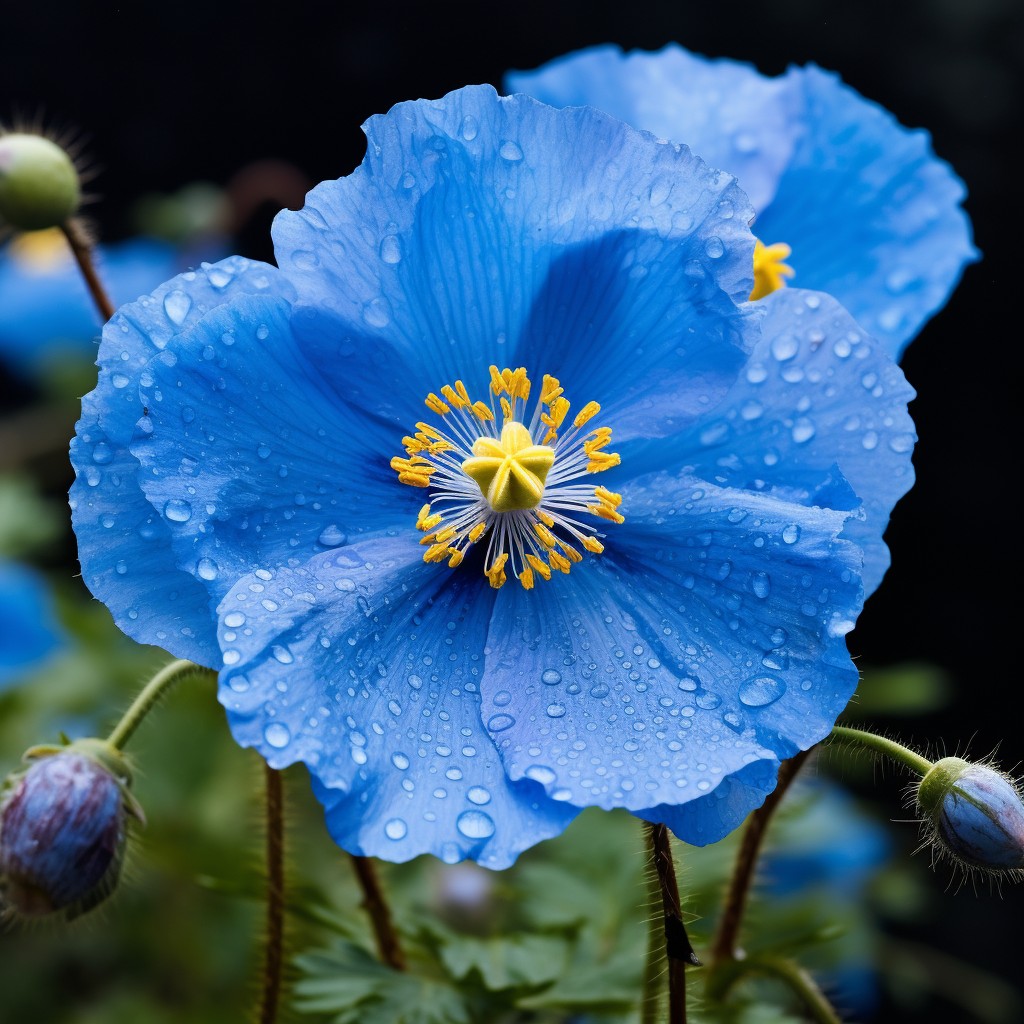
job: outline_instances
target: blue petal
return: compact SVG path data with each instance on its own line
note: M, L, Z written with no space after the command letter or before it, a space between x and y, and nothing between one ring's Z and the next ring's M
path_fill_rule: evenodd
M814 66L792 67L782 78L764 78L749 66L726 60L709 61L672 45L657 53L622 53L615 47L602 47L561 58L535 72L509 74L507 85L555 105L591 103L631 124L692 147L704 160L735 175L758 212L753 231L767 243L789 243L796 284L834 294L894 358L947 300L967 263L977 259L969 220L961 208L965 187L947 164L934 156L927 132L904 129L886 110L842 84L838 77Z
M425 495L397 482L388 462L391 451L401 452L399 427L382 431L345 400L298 349L290 326L291 303L275 296L241 296L211 312L194 327L175 338L146 366L140 393L149 413L130 448L140 463L139 484L172 537L180 568L196 575L217 601L254 566L295 566L368 530L378 531L393 523L411 529Z
M242 746L253 746L276 768L303 761L311 771L333 838L348 851L401 862L428 851L451 863L469 857L493 869L508 866L523 849L562 831L576 810L546 798L537 783L508 781L492 742L480 722L479 678L483 668L483 643L493 602L491 592L479 578L421 562L421 550L407 537L362 542L318 556L301 569L260 570L239 582L220 604L221 694L234 736Z
M212 665L218 660L215 629L207 592L191 574L178 570L166 522L144 498L138 480L139 464L128 448L144 410L138 389L143 368L171 339L200 320L210 310L238 296L253 293L287 294L288 286L274 267L235 257L174 278L149 295L119 310L104 328L99 354L97 388L85 396L70 453L76 476L70 492L73 526L78 539L83 578L93 594L109 607L120 629L139 642L156 644L179 656Z
M934 157L927 131L904 129L887 111L843 85L838 76L813 66L792 69L786 74L804 93L806 131L779 183L775 200L759 217L753 230L767 242L784 241L794 248L788 263L796 270L795 284L828 292L840 300L866 330L883 343L895 359L926 322L947 301L966 264L979 258L971 239L971 223L960 206L966 188L947 163Z
M836 463L864 507L865 517L851 520L843 533L864 548L863 578L866 594L875 591L889 563L889 552L882 539L893 505L913 484L912 450L917 435L906 407L915 394L900 371L875 340L867 336L839 304L828 295L784 288L755 304L766 311L760 337L746 367L722 403L672 443L691 472L721 486L761 489L779 487L806 503L850 508L848 501L822 495L821 486L829 482ZM625 470L646 460L623 453ZM808 495L801 500L792 492L802 484Z
M796 115L800 108L799 92L789 80L763 77L752 65L725 59L710 60L671 43L658 52L623 52L618 46L599 46L569 54L530 72L509 72L505 78L506 91L524 93L557 107L591 105L659 137L687 145L712 167L722 168L736 176L756 210L763 210L774 196L781 173L791 156L801 130Z
M361 406L391 419L401 407L419 409L426 392L459 378L487 385L487 366L525 364L533 374L552 372L551 363L581 370L572 387L620 385L626 391L640 384L656 356L671 351L689 325L678 309L697 300L725 310L748 295L752 283L750 207L730 177L708 168L685 149L664 145L593 109L558 111L521 96L501 99L488 87L469 87L435 102L405 103L367 122L368 153L352 176L314 188L303 211L280 213L273 228L279 263L298 285L301 311L295 326L313 361ZM382 389L379 365L405 367ZM703 354L695 343L695 365L699 370ZM715 374L726 360L712 359Z
M822 739L853 692L857 675L842 640L861 608L858 548L837 538L848 514L786 503L776 499L660 474L631 481L623 489L625 523L606 539L606 554L573 567L571 575L529 592L510 586L500 591L488 639L487 670L482 681L483 713L512 779L531 778L544 784L549 794L577 805L621 806L647 816L661 805L687 804L672 815L673 828L707 843L719 839L773 788L775 762ZM688 807L743 770L719 812L704 802L691 813ZM769 770L747 767L765 761Z
M57 623L52 600L42 577L24 566L5 560L0 560L0 691L16 682L53 652L62 643L62 631Z

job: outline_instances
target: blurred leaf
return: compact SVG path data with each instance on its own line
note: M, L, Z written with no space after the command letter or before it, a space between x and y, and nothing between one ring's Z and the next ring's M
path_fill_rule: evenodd
M327 950L299 957L295 963L306 976L295 985L295 1007L301 1013L330 1013L335 1024L471 1024L469 1012L460 994L443 982L393 970L381 964L362 948L340 940Z
M636 965L631 958L614 958L607 964L592 963L588 966L570 970L554 985L539 993L524 996L516 1001L516 1005L524 1009L555 1009L585 1011L604 1013L621 1012L637 1005L640 997L639 976Z
M18 475L0 475L0 557L22 557L55 540L65 526L65 510L58 511L54 505L41 498L35 485L29 478Z
M550 935L522 933L485 939L468 936L464 937L446 929L442 930L431 927L431 932L443 937L438 956L453 978L462 980L473 970L478 971L485 987L493 992L511 988L535 988L557 980L564 972L568 958L570 944L565 938Z
M910 716L936 712L948 706L954 695L952 683L947 672L938 666L926 663L909 662L881 669L864 669L855 696L842 716L842 721L859 720L881 716Z

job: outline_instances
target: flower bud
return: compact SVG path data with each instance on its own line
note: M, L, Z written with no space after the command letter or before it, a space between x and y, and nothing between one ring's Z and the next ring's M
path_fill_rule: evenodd
M949 757L938 760L923 778L918 791L918 805L930 828L935 842L957 861L969 866L1001 872L1009 872L1024 869L1024 801L1012 780L992 767Z
M28 231L59 226L76 212L81 196L78 174L68 154L56 144L43 136L20 133L0 134L0 221L18 229Z
M25 754L30 766L6 779L0 810L0 906L26 918L59 913L69 920L99 903L112 893L117 884L124 856L128 818L140 816L134 800L127 791L130 775L119 752L99 740L81 740L62 748L37 748Z

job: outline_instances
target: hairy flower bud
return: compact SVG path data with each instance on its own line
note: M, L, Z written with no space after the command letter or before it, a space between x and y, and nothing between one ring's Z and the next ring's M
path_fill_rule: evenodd
M968 762L958 758L948 757L939 760L923 778L917 794L918 805L935 842L955 860L969 866L1000 872L1024 870L1024 801L1012 780L992 767Z
M80 182L72 160L62 148L43 136L21 133L0 134L0 221L18 229L28 231L59 226L75 213L81 200Z
M130 775L119 753L101 740L81 740L63 748L36 748L25 755L30 767L7 778L0 808L0 907L27 918L59 913L69 920L99 903L112 893L117 884L124 855L128 818L140 816L134 801L127 791Z

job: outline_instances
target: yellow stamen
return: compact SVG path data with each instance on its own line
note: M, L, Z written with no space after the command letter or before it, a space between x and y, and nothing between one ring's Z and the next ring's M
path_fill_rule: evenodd
M451 555L448 561L449 568L456 568L463 561L464 555L464 551L460 549L449 546L448 551Z
M534 588L534 576L533 572L530 568L526 568L519 574L519 578L524 589L529 590Z
M546 581L551 580L551 570L549 566L538 557L532 554L526 554L526 559L529 565Z
M600 505L587 505L588 510L595 515L613 522L621 524L626 519L612 507L608 505L602 504Z
M465 408L471 405L468 397L464 399L451 385L445 385L440 388L441 393L450 405L457 409ZM460 380L457 384L461 384Z
M582 554L575 548L566 542L559 540L558 542L559 546L568 558L571 563L580 563L583 559Z
M473 404L472 409L476 416L483 421L494 421L494 416L492 410L480 400Z
M542 543L546 548L553 549L555 545L555 538L549 530L539 523L533 525L534 531Z
M604 550L604 545L594 537L590 536L585 536L582 541L582 545L589 551L596 554L601 554Z
M485 571L492 588L499 589L507 580L504 567L508 559L508 552L502 552L496 559L489 569Z
M570 570L570 562L556 551L550 551L548 558L552 568L557 569L563 573L568 574Z
M603 502L607 502L617 509L621 505L622 499L621 494L610 491L606 488L600 485L595 488L595 496Z
M758 300L785 286L785 279L795 276L795 270L784 262L791 254L791 247L784 243L776 243L766 246L759 238L755 243L753 259L754 287L748 298L752 301Z
M600 412L601 406L596 402L592 401L587 403L574 419L574 426L578 428L584 425L598 413Z
M479 540L487 530L487 523L481 522L474 526L469 532L469 539L471 543L477 543Z
M501 373L498 369L496 365L490 365L489 370L491 381L491 389L495 396L499 396L507 391L506 383Z
M424 402L432 411L441 415L445 415L451 411L449 406L444 403L436 394L430 392Z
M554 518L549 514L539 509L536 513L538 518L544 525L550 529L554 527L555 523Z
M437 543L428 548L423 557L424 562L431 563L439 562L445 559L448 554L448 545L441 543Z
M559 380L552 376L545 374L542 379L541 403L549 404L556 398L562 395L564 390L560 385Z

